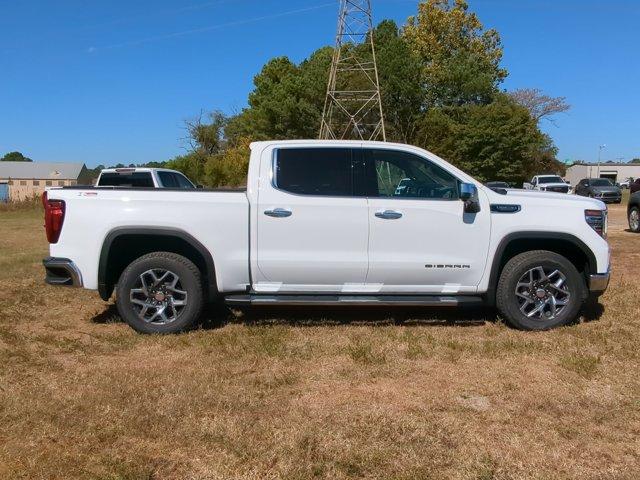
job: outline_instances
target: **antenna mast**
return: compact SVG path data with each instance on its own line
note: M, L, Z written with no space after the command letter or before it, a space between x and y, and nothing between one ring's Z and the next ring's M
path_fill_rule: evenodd
M335 48L328 85L320 132L320 139L386 140L386 136L373 34L371 0L340 0L340 8Z

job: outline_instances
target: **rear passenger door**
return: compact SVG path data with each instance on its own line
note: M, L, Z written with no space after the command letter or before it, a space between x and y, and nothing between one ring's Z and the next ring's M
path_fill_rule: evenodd
M261 292L356 292L362 290L366 278L368 263L368 223L367 198L354 196L353 175L353 150L349 148L317 147L288 147L274 150L273 157L261 163L260 184L257 207L257 268L253 282L254 290Z

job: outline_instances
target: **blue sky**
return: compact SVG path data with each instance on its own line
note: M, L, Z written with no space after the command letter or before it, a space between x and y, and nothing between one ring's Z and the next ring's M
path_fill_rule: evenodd
M283 54L298 62L318 47L334 42L338 0L90 0L0 0L0 154L17 149L37 161L78 161L88 165L143 162L168 159L186 150L184 120L216 108L232 114L243 108L255 74L268 59ZM485 25L499 30L505 47L504 65L510 73L504 88L537 87L554 96L566 96L573 110L542 126L553 137L560 150L560 157L596 161L600 144L607 144L602 159L629 159L640 156L640 0L468 0ZM416 10L417 0L373 0L375 21L391 17L401 24Z

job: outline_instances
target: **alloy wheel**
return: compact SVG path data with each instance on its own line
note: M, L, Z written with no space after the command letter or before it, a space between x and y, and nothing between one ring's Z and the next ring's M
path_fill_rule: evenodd
M187 305L188 297L187 291L184 290L179 276L173 272L163 269L152 269L141 274L138 278L135 285L130 291L130 301L138 317L145 322L157 325L166 325L175 322Z
M529 270L521 277L516 286L515 293L521 313L527 317L534 319L547 320L556 319L569 304L571 296L567 286L567 278L560 270L553 268L546 268L539 266Z

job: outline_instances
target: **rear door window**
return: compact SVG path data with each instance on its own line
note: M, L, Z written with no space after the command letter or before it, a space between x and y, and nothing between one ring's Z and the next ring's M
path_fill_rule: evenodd
M127 187L140 188L153 188L154 184L150 172L114 173L108 172L110 173L103 173L100 178L99 186Z
M159 171L158 174L161 183L163 187L167 188L182 189L191 189L195 188L193 184L185 177L179 173L164 171Z
M353 196L352 159L351 149L339 148L289 148L278 150L276 154L274 184L278 189L288 192L301 195L326 196Z

